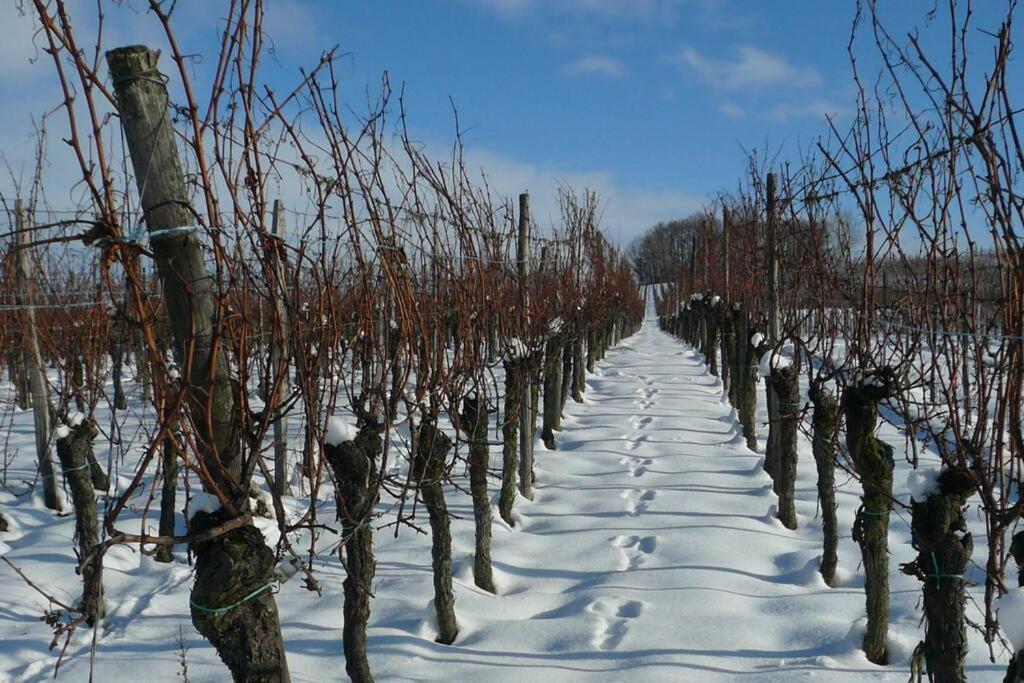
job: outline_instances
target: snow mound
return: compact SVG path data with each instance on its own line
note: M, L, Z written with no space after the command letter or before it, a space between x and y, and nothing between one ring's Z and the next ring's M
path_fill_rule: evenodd
M518 338L511 338L505 346L504 354L507 359L512 360L525 358L529 356L529 352L527 346Z
M201 511L210 514L214 513L221 508L221 504L216 495L200 491L192 491L189 499L186 504L184 512L187 519L191 519L196 514Z
M944 467L924 467L909 471L907 481L907 487L910 492L913 499L918 502L922 502L929 496L939 492L938 478L944 470Z
M1015 650L1019 651L1024 648L1024 587L1018 587L1011 590L998 599L997 608L998 619L1000 626Z
M328 420L327 431L325 437L325 444L333 446L339 446L343 443L355 440L358 434L358 430L356 426L350 422L339 417L333 416Z
M55 433L55 438L59 440L67 438L71 435L71 427L65 424L61 424L56 428Z
M794 350L792 345L786 345L778 352L771 350L766 351L761 358L759 363L758 370L759 375L765 377L769 376L773 370L779 370L793 366L794 361Z
M761 332L756 332L751 336L750 341L751 345L756 348L760 346L764 340L764 336Z

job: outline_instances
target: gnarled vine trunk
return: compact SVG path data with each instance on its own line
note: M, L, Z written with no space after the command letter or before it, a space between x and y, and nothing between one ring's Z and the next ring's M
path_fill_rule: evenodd
M833 585L837 564L838 532L837 511L835 493L835 478L836 456L834 441L839 419L839 406L835 396L825 390L819 384L815 383L810 387L809 396L813 404L812 423L812 451L816 463L818 499L822 516L823 538L823 551L820 570L823 579L829 586Z
M862 505L856 516L852 537L861 548L865 577L867 625L863 643L865 654L870 661L877 664L887 664L886 642L888 631L889 603L888 546L888 526L892 502L892 488L894 463L892 447L875 437L878 401L890 394L891 371L884 369L866 379L846 386L843 399L847 436L847 448L863 488Z
M521 361L506 361L504 365L505 371L505 395L502 419L503 452L502 473L502 482L499 497L499 514L508 525L515 526L512 512L517 492L519 412L519 404L523 370Z
M432 538L432 559L434 590L434 605L439 634L435 642L447 645L452 644L457 636L458 628L454 608L454 594L453 590L450 521L442 487L446 457L452 445L451 439L436 427L433 416L427 416L419 426L417 431L413 470L423 501L428 513Z
M86 420L75 426L63 428L70 431L56 440L56 449L59 461L72 498L75 516L75 535L77 540L78 570L82 577L83 591L79 607L90 625L104 616L102 576L103 553L99 551L98 516L95 493L90 472L90 456L92 452L92 443L99 431L91 420Z
M798 375L794 366L772 368L767 383L771 385L777 402L778 422L775 426L777 434L775 443L777 468L776 489L778 496L778 518L787 529L797 529L797 522L795 506L795 485L797 469L797 433L800 414Z
M473 504L475 528L474 581L478 587L491 593L495 593L491 560L492 517L487 483L489 452L487 441L487 427L488 417L486 407L479 396L472 396L464 399L463 410L460 420L462 426L469 435L469 465L470 487Z
M968 647L965 611L966 594L963 577L973 551L973 541L964 517L964 507L974 485L970 471L957 467L944 470L938 477L937 489L922 501L912 500L912 543L918 554L914 561L901 566L903 573L918 577L922 582L925 622L924 656L930 680L955 683L966 681L964 665Z
M370 615L370 604L376 565L373 550L373 530L370 522L377 499L377 461L382 449L381 429L375 424L367 422L361 427L354 440L335 444L325 444L325 455L336 481L335 495L338 518L341 522L344 541L338 552L347 575L343 583L344 600L343 609L343 649L346 661L346 671L351 679L358 683L371 683L373 679L367 653L367 627Z

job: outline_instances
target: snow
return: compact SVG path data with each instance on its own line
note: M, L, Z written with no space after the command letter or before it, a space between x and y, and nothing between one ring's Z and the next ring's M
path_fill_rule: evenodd
M375 534L377 566L369 631L369 658L377 680L596 681L727 681L786 682L804 678L829 682L907 681L910 655L922 635L919 580L899 573L898 564L915 558L904 516L893 514L890 531L890 665L871 665L860 650L864 624L863 570L849 529L861 500L857 482L838 476L839 566L835 588L824 585L817 571L822 541L810 444L800 435L796 506L800 529L788 531L771 514L777 500L761 467L762 455L746 448L731 408L722 402L720 381L709 374L699 354L647 322L635 336L618 344L588 377L584 404L568 403L555 454L537 447L535 501L517 501L514 529L495 516L492 552L498 596L476 589L472 579L474 522L464 467L454 469L455 486L444 486L452 516L454 589L461 634L452 646L437 645L431 602L430 536L403 529L396 539L390 528ZM104 578L109 615L97 632L94 680L179 680L179 632L185 643L189 681L222 681L228 674L211 646L192 629L188 596L194 579L185 546L175 546L175 561L164 565L130 547L115 546L106 556ZM341 642L342 565L332 545L339 537L323 528L314 565L323 596L304 590L301 577L283 584L276 595L293 681L338 680L344 670ZM56 517L35 500L0 489L0 507L15 531L0 535L0 553L61 599L74 601L80 592L73 548L74 516ZM59 652L48 650L51 631L38 618L49 605L0 561L0 680L50 680ZM31 412L13 416L8 482L32 481L35 471ZM971 630L966 670L970 681L999 680L1009 655L998 650L992 665L983 637ZM72 636L60 670L60 681L89 680L92 630L82 628ZM1024 635L1024 599L1017 590L1000 603L1002 627L1015 643ZM885 422L877 435L896 449L896 497L907 500L904 436ZM119 528L138 530L149 487L127 509ZM298 485L282 502L290 519L297 519L310 501ZM318 519L331 527L335 516L333 495L326 483L319 496ZM188 511L219 509L219 503L193 485ZM395 499L386 493L378 506L384 524L394 520ZM759 449L766 435L764 393L758 390ZM973 567L967 587L971 600L980 601L984 590ZM392 436L391 474L409 435ZM290 421L290 444L302 444L300 410ZM255 522L272 545L277 522L261 518ZM975 528L975 559L986 557L983 531ZM304 532L293 537L296 551L305 557L310 537ZM298 567L285 560L276 569L280 581ZM935 453L923 452L925 468L937 466ZM500 461L500 445L491 449L492 464ZM0 400L9 387L0 378Z
M945 467L921 467L909 472L907 482L907 487L913 499L918 502L922 502L929 496L939 492L939 488L938 479Z
M504 355L506 359L511 360L523 359L529 356L528 346L518 338L512 338L507 343L504 350Z
M70 426L64 424L60 424L55 430L55 438L58 440L64 439L70 436L72 431Z
M68 416L67 423L73 428L78 426L82 424L86 417L84 413L76 411L69 414Z
M765 339L763 334L759 332L755 332L751 337L750 342L753 347L756 348L760 347L764 340Z
M221 503L216 495L197 490L193 490L187 503L185 510L187 518L190 519L196 514L201 511L210 514L214 513L221 508Z
M358 434L358 428L350 421L337 416L333 416L328 419L325 443L332 446L339 446L343 443L355 440Z
M779 370L793 366L794 361L794 350L792 344L788 344L777 350L770 349L763 354L758 365L758 375L764 377L769 376L773 370Z
M1001 628L1016 651L1024 649L1024 587L1012 588L998 600L998 620Z

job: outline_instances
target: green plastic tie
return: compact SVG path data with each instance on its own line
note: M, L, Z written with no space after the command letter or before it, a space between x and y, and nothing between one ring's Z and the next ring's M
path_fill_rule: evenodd
M201 612L213 615L221 615L245 603L263 593L276 583L277 579L273 579L266 584L250 593L238 601L225 607L211 608L198 604L190 599L190 603L191 607Z
M941 579L943 578L963 580L963 576L959 575L945 574L941 573L935 552L934 551L930 553L934 568L935 573L926 577L927 578L934 578L936 581L936 589L941 588Z
M876 512L873 511L863 510L864 515L880 517L885 515L892 511L890 509L885 510Z
M66 474L74 472L83 470L90 467L90 463L88 462L80 466L72 468L60 470L50 475L46 475L42 478L52 478L60 474Z

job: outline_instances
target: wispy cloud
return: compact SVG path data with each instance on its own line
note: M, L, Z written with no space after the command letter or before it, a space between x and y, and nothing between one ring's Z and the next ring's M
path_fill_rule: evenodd
M764 116L771 120L782 122L803 118L823 120L828 117L835 117L840 116L850 108L827 98L813 98L809 100L778 103L764 110Z
M539 165L516 159L482 148L468 148L465 152L465 164L468 169L485 171L490 187L498 193L510 197L527 189L531 194L532 212L541 226L559 223L560 217L557 195L559 188L572 188L579 191L586 187L598 193L602 203L603 211L601 224L609 238L625 243L659 221L686 216L701 209L705 201L705 197L671 190L652 190L626 184L613 173L605 170L583 171L570 171Z
M718 105L718 108L721 113L730 119L739 120L746 118L746 111L740 106L732 102L723 102Z
M751 105L744 107L730 101L718 103L718 110L726 117L736 120L757 120L784 123L799 119L808 119L823 120L829 117L840 117L848 111L849 107L831 99L819 97L803 99L786 102L778 102L767 106Z
M755 13L748 10L743 12L735 11L732 0L461 0L488 9L507 17L520 17L530 14L558 15L580 19L609 20L620 24L624 22L630 23L657 22L663 24L674 24L683 19L690 23L697 22L706 28L719 29L746 24Z
M621 61L610 56L590 55L576 60L562 67L562 74L569 76L594 76L615 79L622 78L627 74L627 70Z
M737 48L734 56L724 59L709 58L692 47L684 47L667 58L715 89L729 91L766 88L771 87L798 88L811 88L820 87L824 81L814 68L797 66L789 62L784 56L772 53L754 46L746 45Z

